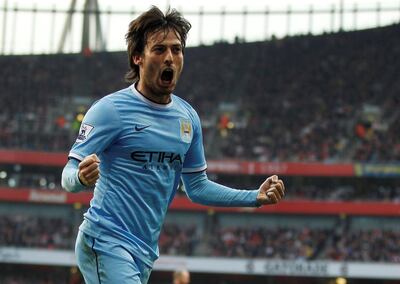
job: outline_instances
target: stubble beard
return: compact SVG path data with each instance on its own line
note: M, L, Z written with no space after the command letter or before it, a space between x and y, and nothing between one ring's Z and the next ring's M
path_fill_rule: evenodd
M156 99L160 99L160 101L169 102L170 102L172 93L175 89L175 85L174 87L170 89L169 87L168 89L157 85L150 85L149 88L150 91L152 96Z

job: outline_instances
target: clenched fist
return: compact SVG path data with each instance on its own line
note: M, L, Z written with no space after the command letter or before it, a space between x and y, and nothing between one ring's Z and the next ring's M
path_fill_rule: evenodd
M87 156L79 163L78 170L78 176L81 182L86 186L92 186L95 184L99 177L100 173L99 169L99 165L100 161L96 154L92 154L88 156Z
M267 178L262 185L261 185L259 189L259 193L257 197L257 203L260 205L275 204L277 203L284 197L285 193L285 189L284 184L282 180L278 179L278 176L274 175L272 176Z

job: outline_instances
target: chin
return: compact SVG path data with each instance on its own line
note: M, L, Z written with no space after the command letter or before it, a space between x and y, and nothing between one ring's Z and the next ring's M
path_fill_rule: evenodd
M157 96L160 97L170 96L172 94L173 90L162 88L164 89L160 89L157 93Z
M160 93L164 94L165 95L170 94L174 91L176 86L175 84L170 84L172 85L166 86L161 88Z

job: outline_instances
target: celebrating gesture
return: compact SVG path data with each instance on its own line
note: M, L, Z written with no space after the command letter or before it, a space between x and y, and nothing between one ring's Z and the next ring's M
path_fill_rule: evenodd
M130 23L126 36L128 58L130 69L125 77L132 85L102 98L92 105L84 117L78 137L69 154L69 161L63 170L62 185L69 192L77 192L95 184L94 194L79 230L75 248L78 266L87 283L106 283L147 284L154 263L159 256L158 240L168 207L182 179L188 198L193 202L212 206L235 207L254 207L277 203L283 198L285 190L283 182L275 175L270 177L257 189L235 189L210 181L206 173L207 167L203 144L202 129L199 116L189 104L173 93L182 72L186 36L192 25L175 10L168 10L165 15L155 6Z

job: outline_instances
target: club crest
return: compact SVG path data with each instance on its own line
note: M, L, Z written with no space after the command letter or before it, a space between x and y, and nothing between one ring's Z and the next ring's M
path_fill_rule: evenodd
M192 125L190 121L191 120L184 119L180 119L180 131L181 139L183 142L190 143L192 139Z

